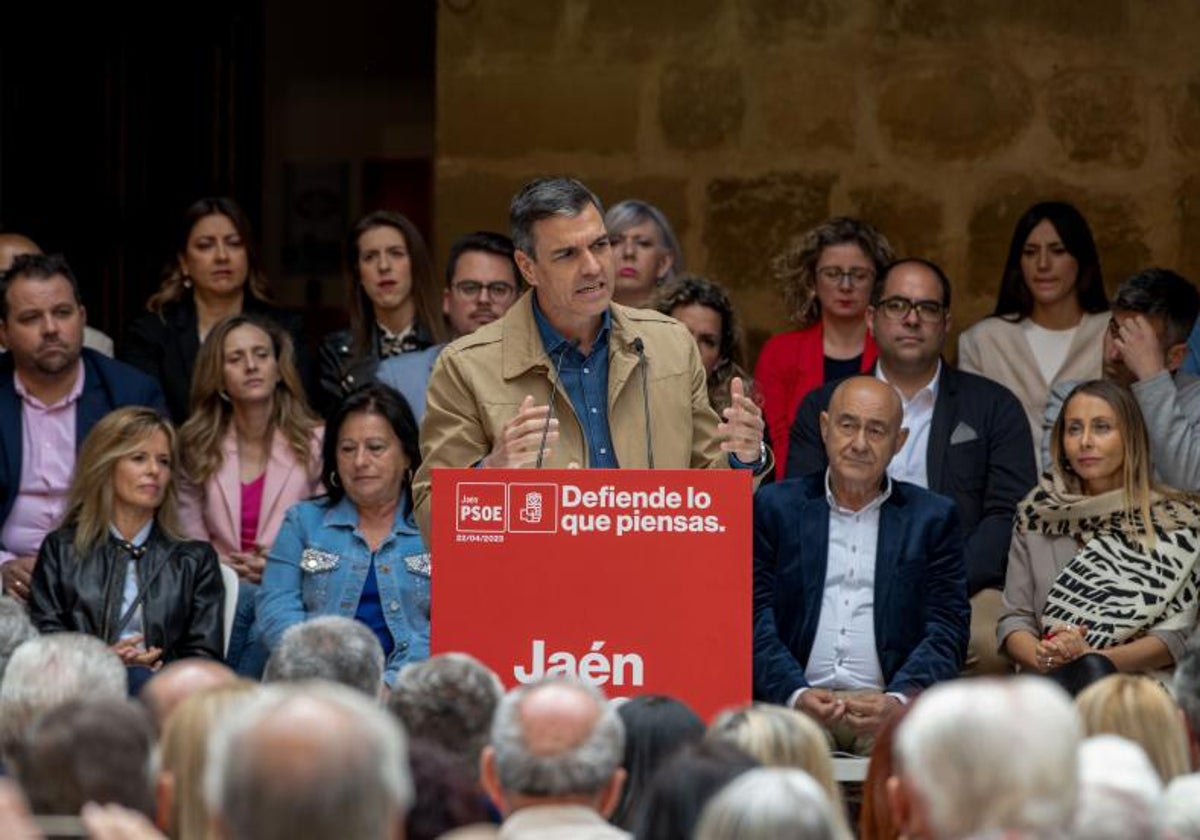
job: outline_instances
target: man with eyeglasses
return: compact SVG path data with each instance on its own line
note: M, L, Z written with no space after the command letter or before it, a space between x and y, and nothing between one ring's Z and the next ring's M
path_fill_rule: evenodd
M476 231L458 238L451 247L446 268L446 286L443 297L443 312L455 338L470 334L479 328L500 318L518 298L521 287L512 240L503 234L487 231ZM436 344L424 350L401 354L382 361L377 372L377 379L401 392L410 405L419 424L424 417L426 390L433 365L444 344Z
M876 280L866 318L879 352L873 375L893 386L901 398L908 437L888 468L890 477L925 487L955 500L964 531L968 590L973 610L967 664L968 673L1000 673L1008 670L1008 661L998 652L995 637L1016 503L1035 485L1036 471L1032 439L1020 402L1007 388L988 379L951 368L941 358L950 326L950 282L942 270L927 260L907 259L894 263ZM810 393L802 403L791 430L787 477L799 477L826 467L826 458L819 431L819 416L828 406L832 388L828 386Z

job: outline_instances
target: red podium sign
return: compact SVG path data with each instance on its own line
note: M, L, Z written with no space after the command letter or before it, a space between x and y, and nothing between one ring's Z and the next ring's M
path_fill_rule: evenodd
M751 476L744 470L491 470L435 470L433 477L433 601L432 652L465 651L487 663L510 686L549 674L570 673L600 686L610 697L659 692L680 698L707 719L723 708L748 702L751 694Z

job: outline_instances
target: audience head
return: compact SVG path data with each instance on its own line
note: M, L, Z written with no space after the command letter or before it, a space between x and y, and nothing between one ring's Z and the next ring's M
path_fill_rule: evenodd
M345 496L357 506L391 501L401 497L411 510L411 479L421 462L417 424L411 409L402 396L393 389L380 383L371 383L353 392L342 401L327 425L323 445L323 472L330 505L337 505Z
M1114 735L1099 735L1085 740L1079 750L1079 801L1073 824L1073 836L1090 840L1156 840L1164 836L1164 793L1162 781L1143 751L1136 743Z
M237 683L239 678L228 666L220 662L201 658L185 658L167 664L146 683L138 697L150 714L157 732L162 732L175 709L192 696L220 687Z
M734 376L743 375L744 354L742 333L733 305L726 290L719 284L700 276L684 274L675 277L661 287L656 309L661 312L679 320L688 328L697 344L701 360L707 373L710 399L718 409L728 405L728 382ZM718 405L718 400L723 400L725 405Z
M1161 268L1148 268L1130 277L1119 286L1112 307L1112 315L1104 343L1104 377L1128 386L1137 379L1125 364L1117 340L1122 326L1137 316L1145 317L1152 328L1163 352L1163 364L1170 372L1178 369L1186 356L1188 339L1200 312L1200 293L1190 281L1175 272Z
M178 534L175 484L173 477L176 432L170 422L150 408L129 406L112 411L101 419L88 434L80 448L73 479L68 494L64 523L76 526L74 545L81 555L106 539L113 519L126 513L138 516L152 515L159 527L169 534Z
M1073 294L1085 313L1105 312L1108 308L1097 249L1090 229L1082 214L1071 204L1056 201L1034 204L1017 222L1010 244L994 315L1021 318L1029 317L1036 306L1052 305Z
M48 710L33 722L15 756L15 773L34 813L42 815L77 815L87 801L102 804L115 803L150 816L154 814L151 773L154 733L144 710L130 701L122 699L92 700L77 699L66 702Z
M16 258L23 255L34 254L41 254L42 252L38 245L26 236L13 232L6 233L0 233L0 275L7 273Z
M1176 664L1172 685L1175 698L1182 711L1188 735L1192 765L1193 769L1200 769L1200 637L1194 633L1187 646L1185 653Z
M663 212L649 203L629 198L614 205L605 213L604 222L611 239L616 272L613 298L617 303L633 306L648 306L653 299L656 287L684 269L682 249L669 221Z
M1069 827L1077 799L1077 751L1082 738L1081 725L1068 695L1051 682L1037 677L1021 676L1002 680L985 678L955 681L934 686L919 697L896 733L895 752L898 775L889 781L889 797L897 823L906 834L941 840L992 831L1063 832Z
M243 298L246 292L260 300L268 300L271 296L248 216L233 199L226 197L205 197L196 201L185 210L175 238L174 254L167 264L161 286L147 301L149 311L161 313L164 306L179 301L191 292L214 300L236 296Z
M96 637L75 633L56 633L31 639L17 648L10 658L0 688L0 749L8 757L31 723L41 714L69 700L124 700L127 694L126 670L119 657Z
M1152 483L1149 439L1145 422L1135 398L1126 388L1106 380L1092 380L1076 386L1068 395L1053 428L1050 446L1053 465L1071 489L1091 496L1121 488L1124 492L1125 507L1129 512L1140 508L1146 528L1150 528L1149 500Z
M888 465L907 437L907 429L902 428L903 411L899 396L893 387L872 376L856 376L845 380L834 390L827 410L820 414L820 430L829 462L830 478L835 494L870 495L879 490Z
M625 775L620 766L624 748L624 734L622 720L597 687L576 679L546 679L511 690L499 703L492 726L490 744L482 753L482 784L495 803L505 814L529 804L583 804L607 817L615 807Z
M514 303L521 290L520 275L514 259L514 249L511 239L501 234L489 231L477 231L463 236L454 242L449 253L442 307L452 333L456 336L471 334L480 327L501 317Z
M1169 784L1165 793L1164 808L1165 829L1173 833L1175 840L1200 840L1200 774L1191 774L1177 777Z
M361 622L344 616L328 615L312 618L287 629L271 654L264 671L263 681L296 683L312 680L326 680L357 690L371 698L378 698L382 690L385 656L379 640L371 629Z
M11 354L15 370L27 379L58 381L75 374L82 350L86 315L76 278L62 255L27 254L15 258L7 272L0 277L0 342Z
M435 840L454 828L487 822L488 812L473 773L460 759L433 742L417 737L409 743L409 761L415 792L415 799L408 813L406 824L405 840Z
M800 840L849 840L850 835L844 826L844 821L819 784L804 771L792 768L764 767L750 770L733 780L713 797L703 811L695 836L699 840L773 840L784 837Z
M703 721L684 703L664 695L640 695L620 704L616 707L625 730L625 746L622 766L626 773L626 780L619 803L611 818L613 823L631 830L652 777L664 761L686 744L700 742L705 730Z
M901 837L900 829L893 816L888 799L888 780L895 774L895 737L898 727L914 704L910 702L889 717L877 731L870 753L867 774L863 782L861 806L858 827L860 837L876 840L897 840Z
M1163 686L1151 677L1129 674L1114 674L1102 679L1085 689L1075 700L1087 735L1091 736L1109 734L1128 739L1142 748L1164 784L1190 771L1187 734L1179 708Z
M158 816L172 838L206 838L210 815L204 801L203 782L207 759L207 745L213 729L239 706L246 703L260 689L255 683L235 678L232 682L214 685L182 698L161 731ZM160 679L155 677L150 684Z
M664 762L651 780L636 818L635 836L641 840L691 840L703 809L711 797L729 781L759 765L751 757L730 744L710 741L686 745Z
M0 680L2 678L8 662L15 650L25 642L38 636L38 632L34 626L25 607L14 599L7 596L0 596Z
M412 222L398 211L378 210L364 215L355 222L348 233L345 244L346 265L350 282L350 316L357 355L365 355L372 351L378 321L394 317L413 326L419 325L434 342L446 340L446 332L439 307L438 290L431 259L423 237Z
M774 260L774 273L794 320L802 330L826 318L853 320L863 317L874 281L894 259L892 248L886 237L868 223L848 217L833 217L810 230Z
M355 691L329 682L290 686L270 686L220 719L212 735L204 777L205 798L217 835L225 840L339 840L344 837L397 838L413 797L405 735L394 719L374 702Z
M388 709L399 718L407 732L420 734L421 738L439 745L465 762L473 775L478 773L480 755L489 738L493 715L504 693L500 680L489 668L473 657L462 653L446 653L404 666L397 676L387 701Z
M868 325L878 347L880 360L887 374L912 376L931 374L937 365L949 332L951 288L949 280L940 267L924 259L908 258L892 264L876 280L871 293L871 305L868 311Z
M788 767L803 770L819 783L832 803L841 806L841 794L834 775L834 770L825 734L811 718L795 710L781 706L766 704L756 704L746 708L724 712L709 726L708 739L731 743L766 767Z

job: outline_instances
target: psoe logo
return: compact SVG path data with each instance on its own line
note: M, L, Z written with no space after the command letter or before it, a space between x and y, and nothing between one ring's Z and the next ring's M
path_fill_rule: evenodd
M456 488L456 515L457 531L467 533L501 533L505 532L506 512L506 485L502 482L460 482Z
M510 483L508 490L508 532L535 533L556 533L558 529L558 491L556 485L537 483Z

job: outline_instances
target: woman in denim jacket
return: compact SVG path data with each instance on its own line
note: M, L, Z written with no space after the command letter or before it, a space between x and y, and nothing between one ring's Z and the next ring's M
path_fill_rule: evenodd
M309 618L332 614L355 618L374 630L386 655L385 680L389 686L402 665L429 657L430 558L412 518L411 477L420 462L417 427L410 408L397 392L376 382L350 394L330 419L323 446L324 474L329 494L291 507L270 551L258 600L258 618L269 649L274 649L286 629Z

